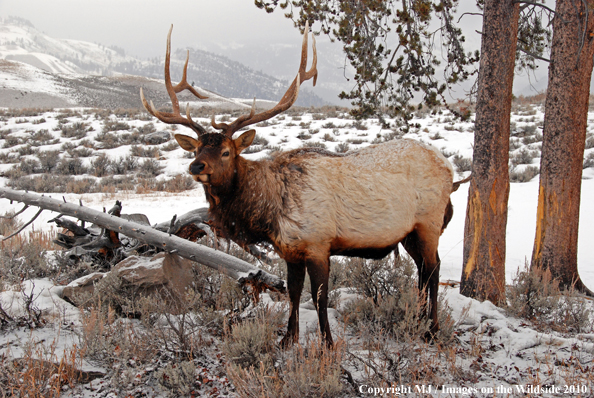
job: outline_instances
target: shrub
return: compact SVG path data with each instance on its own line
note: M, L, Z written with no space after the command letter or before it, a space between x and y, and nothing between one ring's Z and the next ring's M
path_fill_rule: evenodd
M92 131L92 127L90 127L87 123L81 122L76 122L71 125L63 125L61 128L61 135L66 138L81 139L85 137L89 131Z
M57 164L56 170L59 174L66 175L81 175L87 173L87 168L83 164L82 160L77 157L67 159L63 159Z
M118 147L122 145L119 138L114 134L107 132L103 131L102 133L98 134L95 138L95 140L99 142L102 149L112 149Z
M109 120L108 120L104 122L104 126L103 127L102 132L118 131L123 130L131 130L131 126L127 123L116 120L115 121Z
M193 361L182 361L176 364L168 363L164 368L160 369L155 372L155 377L159 383L169 391L177 396L194 396L193 392L196 381L196 367Z
M143 146L133 145L130 149L130 155L132 156L158 159L161 155L161 150L157 147L147 147Z
M329 134L330 133L325 133L323 139L324 141L328 142L332 142L336 141L336 140L333 135Z
M47 259L47 250L51 245L49 235L42 235L38 234L31 234L27 237L18 236L13 238L8 242L3 244L2 250L0 252L0 279L4 283L11 284L20 283L26 279L40 278L53 276L52 268ZM11 227L19 225L17 221L13 224L4 225L1 229L5 229L8 234L16 231L8 229Z
M190 176L185 174L183 175L177 175L172 179L167 180L162 182L162 187L158 190L169 192L182 192L188 190L193 189L195 185L195 180Z
M336 144L335 151L338 153L345 153L349 151L350 150L350 146L349 144L345 142L342 142L337 145Z
M339 343L332 350L324 349L321 341L311 341L305 346L296 346L292 350L282 353L282 357L275 367L263 365L243 368L233 363L227 365L227 372L241 397L285 397L289 398L312 397L344 397L348 386L342 381L342 370L341 365L345 352L344 345Z
M130 155L126 155L128 156L112 160L110 166L114 174L118 174L123 175L136 171L139 167L138 160L134 157Z
M108 176L101 179L96 188L99 192L109 192L114 193L117 191L130 191L134 189L134 180L127 178L116 178L112 176Z
M298 139L303 140L308 140L312 137L311 135L306 133L302 131L297 135L297 137Z
M44 172L49 173L53 171L57 165L60 159L59 151L40 151L38 155L41 170Z
M21 157L29 155L33 155L37 153L39 149L35 148L29 144L26 145L21 147L17 149L18 155Z
M530 320L540 326L563 332L591 333L594 328L594 320L590 318L592 309L590 304L577 295L574 289L562 292L559 287L559 283L552 276L550 270L537 267L529 268L527 264L524 270L519 271L513 279L512 286L506 289L508 303L506 309L509 314Z
M352 127L356 129L357 130L366 130L369 128L360 120L356 120L352 123Z
M161 151L162 150L167 152L175 150L181 147L179 145L176 140L173 140L169 142L161 147Z
M147 123L142 126L137 127L137 131L142 135L145 135L156 132L156 129L153 123L151 122Z
M91 167L90 165L91 174L97 177L102 177L108 175L110 168L111 162L107 156L103 153L102 153L91 161Z
M143 177L155 177L161 174L164 167L160 165L159 161L152 159L146 158L139 166L139 175Z
M142 135L137 131L133 131L132 133L124 133L119 136L121 145L136 145L140 144L144 145L144 136Z
M327 149L327 145L322 142L317 142L313 141L311 142L310 141L302 143L301 147L304 148L316 148Z
M531 151L524 148L521 149L521 150L511 156L510 157L510 161L512 165L531 164L534 158L539 155L538 151Z
M5 139L10 136L11 133L12 135L12 131L11 129L7 129L5 130L0 130L0 139Z
M516 138L510 136L509 147L510 152L515 150L521 148L522 144L520 140Z
M66 187L66 192L69 193L79 194L90 193L96 192L96 180L89 178L83 178L81 179L73 179L67 182Z
M455 155L453 159L453 163L457 169L459 173L467 172L472 170L472 160L468 158L466 158L460 155Z
M25 175L34 174L39 172L41 167L38 161L33 159L23 159L18 166L23 175Z
M243 368L256 367L260 366L269 367L274 364L276 357L276 341L277 333L284 323L284 314L268 309L264 310L260 310L253 319L245 320L233 326L224 334L223 350L231 362Z
M347 139L347 142L354 145L359 145L364 143L368 141L367 140L359 138L354 138L352 139Z
M510 178L510 182L520 182L518 183L528 182L537 175L539 174L539 168L534 166L526 166L523 170L519 171L514 167L510 168L509 174Z
M87 147L80 147L78 148L74 148L67 151L70 156L74 158L75 157L83 158L88 157L89 157L94 154L94 150Z
M59 142L59 139L54 139L53 135L46 129L42 129L32 133L30 140L31 145L36 146L49 145L54 144Z
M24 142L20 139L21 138L10 136L6 136L5 139L5 141L3 145L3 148L10 148L20 144Z

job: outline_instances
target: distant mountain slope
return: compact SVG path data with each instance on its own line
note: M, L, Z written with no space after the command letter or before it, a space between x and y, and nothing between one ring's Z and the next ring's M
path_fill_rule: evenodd
M113 76L122 74L143 76L163 80L163 58L147 60L141 60L125 54L125 50L115 47L108 47L83 41L54 39L37 30L29 21L19 18L10 17L0 19L0 58L22 62L55 74L75 74ZM191 49L188 79L196 85L230 98L254 98L276 101L280 99L289 85L289 81L281 80L254 70L220 55L200 50ZM187 51L180 49L173 52L171 69L173 79L179 81ZM301 90L297 104L303 106L317 106L326 103L319 97L306 88ZM303 87L311 87L311 83L305 83Z
M144 91L146 96L152 100L157 107L169 106L170 102L163 83L154 79L130 75L104 76L77 74L55 74L21 62L0 59L0 107L15 108L48 108L81 106L113 109L120 108L138 108L142 106L139 94L140 86ZM196 100L191 94L183 93L179 94L179 98L182 103L190 102L193 107L206 106L213 108L234 110L249 109L248 101L229 99L198 87L198 91L210 98L206 100ZM257 104L258 108L268 108L272 106L273 102L265 100L259 100Z

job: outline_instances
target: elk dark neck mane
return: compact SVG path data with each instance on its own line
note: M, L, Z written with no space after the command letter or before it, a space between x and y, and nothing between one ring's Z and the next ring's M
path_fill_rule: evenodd
M289 166L275 160L267 160L251 161L238 155L234 176L229 184L217 187L205 187L206 196L210 204L210 215L217 227L225 231L229 237L238 243L249 244L264 242L274 243L279 233L279 222L283 214L287 214L287 207L293 207L299 202L299 198L294 197L296 190L289 189L289 185L294 184L303 173L303 169L299 167ZM213 196L219 197L218 204Z

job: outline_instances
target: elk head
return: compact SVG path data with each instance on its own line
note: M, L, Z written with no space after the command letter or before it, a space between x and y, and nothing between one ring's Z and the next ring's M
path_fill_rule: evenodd
M200 99L208 98L197 93L187 82L187 70L189 53L184 67L182 81L175 86L172 85L170 76L171 28L167 38L167 47L165 61L165 84L174 109L171 113L157 111L152 102L149 104L145 98L141 88L140 93L144 107L148 112L162 121L169 124L179 124L187 126L197 133L197 139L186 135L175 134L175 138L182 148L195 154L195 160L189 165L189 172L195 180L207 186L219 187L230 183L236 170L237 158L241 152L251 145L255 136L255 129L245 132L234 140L232 135L237 131L247 126L258 123L271 118L291 107L297 99L301 83L312 78L315 86L317 78L317 56L314 38L312 34L313 61L310 70L306 72L309 28L307 23L304 32L301 55L301 61L297 75L283 97L273 108L259 113L255 111L256 101L255 98L250 113L242 115L231 123L217 123L213 114L211 123L212 127L221 131L217 133L209 133L199 124L193 121L190 115L189 106L186 107L186 117L180 114L179 103L176 94L187 89Z

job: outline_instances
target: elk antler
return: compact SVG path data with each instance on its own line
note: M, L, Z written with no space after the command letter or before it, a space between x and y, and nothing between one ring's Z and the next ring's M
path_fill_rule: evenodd
M254 99L250 113L241 116L230 124L224 123L216 123L213 114L211 124L216 129L222 130L223 134L232 137L233 133L246 126L254 124L271 118L283 112L291 107L297 99L299 91L300 84L313 77L313 85L315 86L317 79L317 55L314 35L312 33L312 46L313 56L312 65L309 71L306 71L308 46L308 41L309 25L307 22L304 31L300 66L297 75L284 95L277 105L270 109L257 114L255 114L255 110L256 100Z
M182 80L174 87L171 82L170 70L171 36L173 26L172 24L167 37L167 45L165 61L164 75L166 88L172 103L173 111L170 113L157 111L152 101L149 104L144 96L142 88L140 88L140 96L145 109L152 115L164 122L170 124L181 124L189 127L199 135L206 133L205 128L194 122L190 116L189 105L186 108L186 117L183 117L180 113L179 103L176 94L186 89L200 99L205 99L209 98L200 94L191 86L187 82L187 70L189 59L189 51L188 51L186 60L183 71Z

